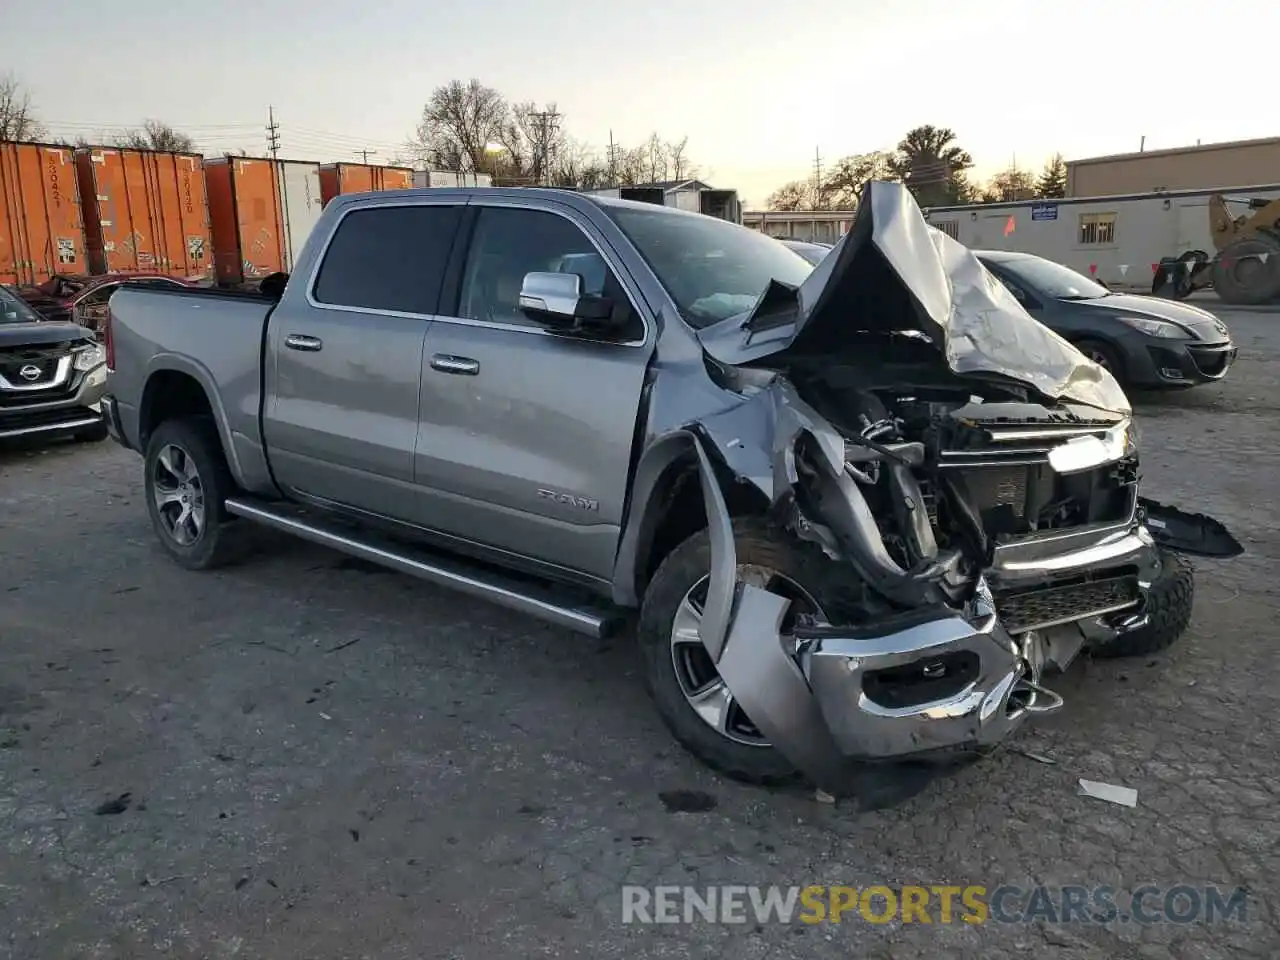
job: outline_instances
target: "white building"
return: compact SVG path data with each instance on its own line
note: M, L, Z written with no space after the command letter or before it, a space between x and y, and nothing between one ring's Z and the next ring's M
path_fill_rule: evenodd
M777 238L834 244L848 231L856 214L850 210L828 211L745 211L742 216L743 225Z
M1101 280L1116 289L1150 290L1155 265L1164 257L1177 256L1189 250L1200 250L1212 256L1215 252L1209 221L1208 198L1212 193L1222 193L1234 217L1249 213L1246 204L1232 202L1232 198L1280 198L1280 183L1209 190L1179 190L1154 193L930 208L924 212L929 223L971 248L1018 251L1045 257Z

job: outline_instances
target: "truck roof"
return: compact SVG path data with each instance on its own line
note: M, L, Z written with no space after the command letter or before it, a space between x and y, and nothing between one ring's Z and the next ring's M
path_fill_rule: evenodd
M691 212L647 202L595 195L565 188L535 187L416 187L407 189L336 195L328 205L337 207L387 203L425 197L463 200L475 197L500 197L554 200L581 209L589 206L623 208L651 211L662 210L674 215L700 215Z

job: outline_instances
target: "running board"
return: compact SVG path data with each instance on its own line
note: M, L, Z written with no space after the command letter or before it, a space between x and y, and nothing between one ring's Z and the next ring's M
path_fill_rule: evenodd
M568 605L552 598L550 591L490 572L479 565L446 558L372 534L363 533L358 540L338 525L310 516L303 518L290 507L238 498L225 500L226 510L231 514L361 559L537 618L545 622L597 638L608 636L620 619L617 613L584 605Z

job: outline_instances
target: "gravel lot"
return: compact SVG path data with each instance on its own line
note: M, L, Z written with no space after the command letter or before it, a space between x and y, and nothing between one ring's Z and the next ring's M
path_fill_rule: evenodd
M929 957L1276 957L1280 863L1280 684L1275 567L1280 561L1280 314L1222 311L1243 350L1227 384L1138 401L1148 496L1218 515L1247 545L1242 559L1200 563L1194 629L1169 655L1135 662L1081 662L1055 684L1069 706L1025 732L1015 747L1057 760L1049 766L1010 749L944 778L891 810L817 804L804 790L763 791L719 780L674 747L646 701L627 642L599 645L297 542L274 538L252 562L211 575L181 572L155 546L142 501L139 459L110 444L0 450L0 958L233 957L327 958L512 957ZM623 926L621 884L1110 884L1120 889L1143 883L1248 886L1247 923L1086 926L890 924ZM1078 776L1137 788L1134 810L1075 795ZM659 792L705 791L711 810L670 813ZM116 815L94 811L127 793Z

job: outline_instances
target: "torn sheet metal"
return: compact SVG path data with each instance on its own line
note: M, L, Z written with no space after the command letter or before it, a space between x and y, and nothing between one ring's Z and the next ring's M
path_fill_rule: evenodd
M1078 779L1078 794L1082 796L1088 796L1126 807L1137 807L1137 793L1136 789L1090 780Z
M746 363L786 351L830 353L859 331L923 335L944 351L948 366L957 374L993 374L1008 377L1052 399L1069 399L1108 411L1128 413L1131 407L1120 386L1110 374L1029 315L967 248L928 225L910 192L898 183L872 182L864 190L853 227L797 289L773 282L751 310L702 329L699 337L708 353L725 364Z

